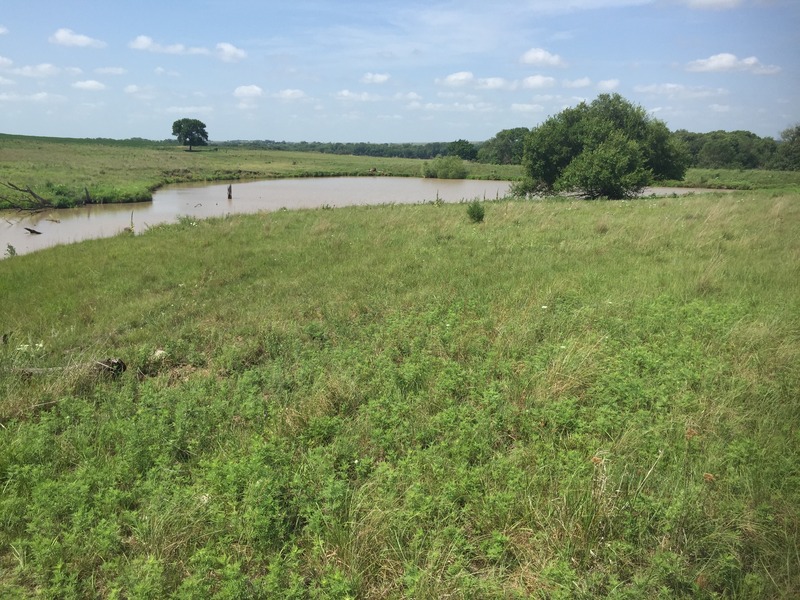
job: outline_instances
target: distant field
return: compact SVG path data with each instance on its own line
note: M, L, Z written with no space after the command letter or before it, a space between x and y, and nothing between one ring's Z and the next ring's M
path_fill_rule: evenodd
M86 189L94 202L124 202L149 200L154 190L163 185L178 182L353 175L421 176L423 161L415 159L361 157L314 153L262 150L211 146L198 148L191 153L176 145L139 142L77 140L0 135L0 183L12 182L19 187L29 186L39 195L53 200L62 207L84 202ZM516 179L522 174L519 167L471 163L468 169L468 177L478 179ZM0 187L0 197L9 191Z
M655 598L795 598L800 584L800 208L797 188L774 189L628 201L491 201L481 224L471 223L464 204L428 204L285 211L153 227L142 234L87 242L0 260L0 596L4 598ZM75 160L124 181L123 156L144 181L157 157L169 167L224 160L224 153L115 148L92 147L88 155ZM243 152L225 168L290 170L292 158ZM117 377L97 366L111 357L123 360L128 370ZM345 158L322 155L321 166Z

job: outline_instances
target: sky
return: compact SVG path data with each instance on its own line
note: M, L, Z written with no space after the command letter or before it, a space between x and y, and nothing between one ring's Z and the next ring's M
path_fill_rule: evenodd
M41 136L170 139L173 121L185 117L204 121L211 141L252 140L397 143L488 139L505 128L534 127L563 109L606 93L619 93L671 128L700 132L740 129L775 138L800 119L800 0L295 0L0 0L0 132Z

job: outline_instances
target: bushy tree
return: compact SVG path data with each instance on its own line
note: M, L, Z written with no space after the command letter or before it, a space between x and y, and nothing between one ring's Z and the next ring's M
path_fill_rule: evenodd
M521 164L523 156L525 140L530 130L524 127L501 130L492 138L484 143L478 151L478 160L482 162L496 164Z
M800 123L783 131L781 136L781 140L777 148L775 166L780 169L789 170L800 170Z
M449 144L447 148L447 155L458 157L465 160L474 160L477 156L477 147L468 141L463 139L459 139Z
M529 182L526 189L549 193L556 191L577 192L588 198L606 197L613 198L625 198L636 194L653 180L680 179L684 175L688 160L687 154L678 140L672 136L664 123L648 116L644 109L631 103L618 94L602 94L590 104L582 103L575 107L566 109L532 130L526 140L523 162Z
M467 174L467 169L462 159L454 155L438 156L432 161L423 163L422 170L423 177L428 178L451 179L464 179Z
M177 137L178 144L189 146L189 151L191 151L193 146L202 146L207 145L208 139L208 135L205 124L199 120L185 118L174 121L172 129L172 135Z

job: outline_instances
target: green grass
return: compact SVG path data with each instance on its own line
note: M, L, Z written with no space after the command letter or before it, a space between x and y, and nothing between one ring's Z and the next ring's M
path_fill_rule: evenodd
M155 227L141 235L85 242L0 261L1 328L9 336L0 353L0 597L224 598L793 598L800 587L800 207L796 193L775 190L634 201L486 201L484 222L473 224L462 205L430 204L271 213ZM90 363L111 357L123 359L129 369L117 379L100 374Z
M105 140L80 140L18 136L0 134L0 183L10 182L19 187L30 186L35 192L61 207L84 203L87 189L94 203L126 202L150 200L154 190L166 184L179 182L245 180L291 177L386 175L420 177L424 161L414 159L359 157L317 153L293 152L212 146L197 148L192 152L172 144ZM521 167L469 163L466 176L475 179L515 179L521 175ZM9 189L0 186L0 207L4 206L3 197L14 196Z
M663 182L663 185L717 189L737 189L742 190L773 189L790 190L797 193L800 186L800 171L775 171L755 169L712 169L690 168L682 181L671 181Z

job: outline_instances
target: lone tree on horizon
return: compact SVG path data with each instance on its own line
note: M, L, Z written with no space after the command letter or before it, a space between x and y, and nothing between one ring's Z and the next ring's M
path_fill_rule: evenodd
M184 118L174 121L172 129L172 135L177 137L178 144L188 146L191 153L193 146L203 146L207 145L208 139L208 135L205 124L199 120Z

